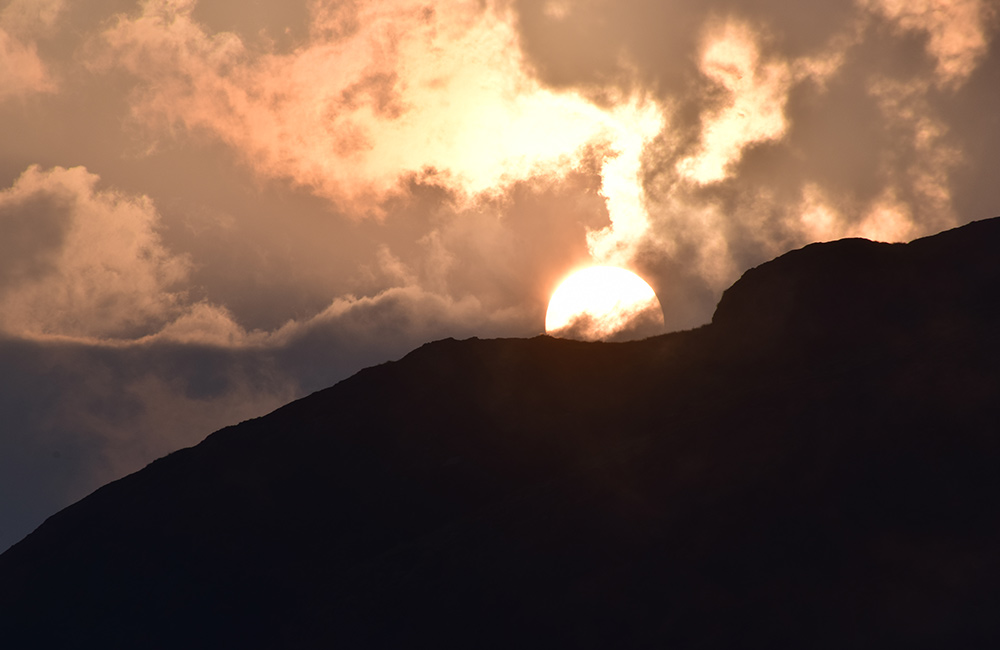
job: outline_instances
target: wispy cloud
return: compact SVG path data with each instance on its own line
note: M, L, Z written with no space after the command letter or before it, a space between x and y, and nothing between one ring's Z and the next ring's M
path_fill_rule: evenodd
M12 0L0 13L0 101L16 97L23 97L37 93L51 93L57 89L57 84L48 67L39 56L36 38L52 28L63 8L63 0Z
M700 71L724 92L718 107L708 111L703 120L700 145L696 151L678 162L678 169L683 176L701 184L718 182L731 174L730 166L739 160L745 147L753 144L781 138L788 127L784 112L792 77L790 66L784 60L763 61L757 39L757 35L749 25L730 20L708 30L699 62Z
M972 72L986 53L990 40L988 24L997 19L997 6L985 0L860 0L858 4L889 20L899 31L922 33L926 39L926 52L935 59L936 80L939 84L953 87L962 83Z

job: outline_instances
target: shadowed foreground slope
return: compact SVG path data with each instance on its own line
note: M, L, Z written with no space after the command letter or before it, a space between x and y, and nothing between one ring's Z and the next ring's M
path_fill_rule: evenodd
M0 643L7 647L387 647L668 647L921 648L995 646L1000 639L1000 342L1000 220L995 218L901 246L851 240L808 246L748 272L722 298L711 326L639 342L600 345L552 339L439 341L257 419L230 427L106 487L54 516L0 558Z

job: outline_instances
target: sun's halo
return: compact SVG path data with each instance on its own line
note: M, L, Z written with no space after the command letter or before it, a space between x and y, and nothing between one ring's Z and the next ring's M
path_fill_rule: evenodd
M574 271L558 287L550 298L545 321L546 332L552 336L588 340L621 340L648 336L663 332L664 322L659 301L653 289L641 277L625 269L609 266L593 266Z

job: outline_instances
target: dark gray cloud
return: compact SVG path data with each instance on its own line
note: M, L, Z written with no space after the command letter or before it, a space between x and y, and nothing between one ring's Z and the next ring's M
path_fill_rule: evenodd
M62 247L67 229L71 221L71 206L59 197L41 192L0 204L0 223L4 236L0 243L0 292L6 286L37 279L54 270L57 256Z
M0 414L3 418L0 445L0 549L14 543L51 514L103 484L138 469L173 450L195 444L215 429L266 413L291 400L330 385L365 367L400 357L426 341L450 337L531 335L530 319L515 316L500 320L471 296L457 300L411 287L388 290L375 297L338 302L311 320L291 326L260 345L238 347L163 340L127 343L61 342L0 338Z
M153 345L128 348L97 347L78 343L43 343L0 338L0 410L4 421L0 443L0 548L14 543L51 514L107 482L139 468L170 451L196 443L213 430L267 411L296 396L296 381L277 372L265 356L250 357L216 349Z

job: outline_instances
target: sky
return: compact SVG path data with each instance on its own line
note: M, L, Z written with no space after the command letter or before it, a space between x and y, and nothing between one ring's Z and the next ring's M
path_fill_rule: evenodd
M249 419L440 337L529 337L543 333L547 298L570 271L597 263L637 272L658 293L667 332L709 323L718 297L747 269L807 243L853 236L901 242L1000 213L1000 3L996 0L673 1L661 0L9 0L0 10L0 551L13 544L54 513L104 484L227 425Z

